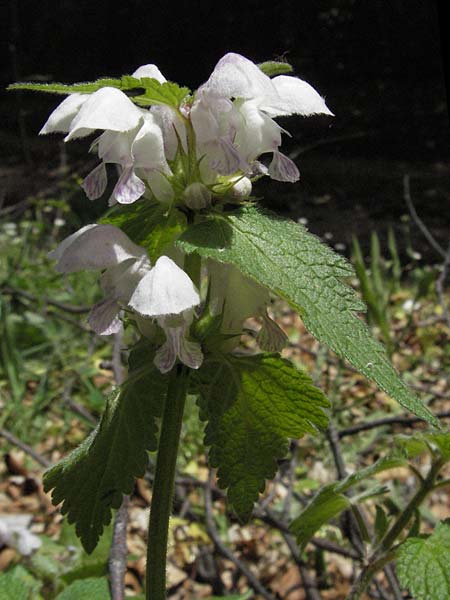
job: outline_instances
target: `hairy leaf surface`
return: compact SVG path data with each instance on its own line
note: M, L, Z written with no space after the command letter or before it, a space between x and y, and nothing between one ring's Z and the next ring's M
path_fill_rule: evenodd
M162 105L167 105L177 109L182 101L191 91L187 88L178 86L176 83L170 82L161 83L153 78L144 78L138 79L131 76L124 76L120 78L103 78L94 82L78 83L70 85L57 83L42 84L36 83L16 83L9 86L7 90L24 90L67 95L69 94L78 93L90 94L104 87L111 87L116 88L128 94L135 103L141 106Z
M183 231L186 227L186 216L175 208L168 210L159 202L155 201L141 200L129 205L120 205L113 208L101 219L101 223L113 225L122 229L132 241L144 247L147 251L152 262L156 261Z
M205 432L205 442L210 448L210 464L218 469L219 486L228 489L228 499L241 519L248 519L260 491L264 490L265 480L273 477L277 468L277 461L286 454L288 447L288 438L298 438L307 433L316 434L318 428L326 427L328 420L325 410L330 404L320 390L315 387L308 376L277 355L259 355L251 357L228 357L224 360L211 359L193 376L197 387L201 394L200 407L203 420L209 420Z
M342 282L341 278L353 275L353 269L346 259L336 253L298 223L261 212L253 205L228 214L221 214L189 228L180 238L178 243L185 252L194 252L224 263L232 263L244 273L287 300L299 313L310 332L320 341L325 343L339 356L346 359L360 372L377 383L380 388L417 416L435 425L437 420L400 378L388 358L383 346L372 337L366 325L354 312L365 310L365 306L352 289Z
M431 536L423 537L415 537L407 539L400 547L397 554L397 572L401 585L410 591L415 600L442 600L450 597L450 524L440 522Z
M131 494L135 478L143 476L148 462L147 451L156 449L156 439L157 427L155 419L161 415L166 391L166 380L153 365L148 345L139 345L130 355L130 376L120 389L112 393L108 399L105 411L98 426L80 446L44 474L45 491L53 490L52 500L55 505L63 502L62 513L67 515L69 523L76 523L76 531L88 553L96 547L104 527L111 521L111 509L117 509L121 504L123 494Z

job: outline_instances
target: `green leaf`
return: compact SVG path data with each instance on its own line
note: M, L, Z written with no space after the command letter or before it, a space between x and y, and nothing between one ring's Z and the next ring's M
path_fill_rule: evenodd
M54 489L52 499L54 505L63 502L62 513L68 515L69 523L76 523L76 531L88 553L93 551L104 528L111 520L111 509L120 507L122 495L132 493L134 478L143 476L147 465L147 451L156 449L156 437L157 427L155 419L160 416L168 380L153 366L151 350L147 344L140 344L130 354L130 376L119 391L113 392L108 399L105 411L98 426L84 442L69 455L45 473L44 484L46 491Z
M398 550L397 557L397 572L401 585L407 589L416 600L442 600L450 597L450 524L440 523L431 536L410 538L403 543Z
M265 62L258 64L259 69L265 74L270 77L284 74L293 72L293 67L289 63L285 62L273 61L265 61Z
M186 228L186 216L175 208L168 209L159 202L145 200L128 205L122 205L112 208L99 222L113 225L120 228L136 243L144 247L147 251L151 260L154 261L162 255L167 247L171 245L174 241Z
M309 504L291 524L290 529L297 539L299 545L303 548L320 527L338 515L344 510L350 508L353 502L362 502L383 491L378 487L371 489L355 498L349 498L345 494L350 488L382 471L405 465L407 460L396 456L389 456L381 459L372 465L359 470L340 481L326 485L316 494Z
M438 421L399 377L389 360L383 346L372 337L365 323L356 316L355 312L365 310L365 306L352 289L342 282L341 278L353 275L353 270L348 262L299 224L261 211L252 205L231 213L217 215L186 230L176 243L187 253L195 252L223 263L232 263L244 273L287 300L299 313L310 332L320 341L325 343L339 356L346 359L360 372L377 383L380 388L413 413L434 425L438 425Z
M93 82L80 83L69 85L57 83L44 84L34 83L16 83L8 86L7 90L25 90L68 95L68 94L79 93L90 94L104 87L112 87L118 89L131 96L132 101L142 106L161 105L167 105L177 109L181 103L190 92L188 88L178 86L176 83L170 82L161 83L155 79L151 78L146 78L138 79L131 76L124 76L120 78L103 78Z
M330 404L322 392L315 387L308 376L277 355L259 355L250 357L231 357L209 359L193 378L201 395L200 406L202 419L209 421L205 431L205 442L210 448L210 464L218 469L219 486L228 489L228 499L238 515L244 520L249 517L259 492L264 490L265 480L273 477L277 468L277 460L286 454L288 447L288 438L298 438L307 433L317 434L317 429L326 427L328 420L325 410Z
M6 573L0 573L0 600L37 600L41 598L39 591L42 587L42 583L36 579L20 565L16 565L15 567Z
M56 600L109 600L110 598L109 586L106 578L89 578L82 580L76 581L63 590L56 598Z

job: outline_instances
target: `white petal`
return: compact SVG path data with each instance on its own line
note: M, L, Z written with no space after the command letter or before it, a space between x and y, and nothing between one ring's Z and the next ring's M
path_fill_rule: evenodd
M80 108L88 99L90 95L75 93L70 95L62 102L58 106L51 114L39 133L40 135L55 132L68 132L72 121L79 111Z
M105 165L102 161L84 180L81 186L90 200L95 200L101 197L106 190L107 182L107 175Z
M278 151L277 151L273 153L273 159L269 166L268 173L272 179L283 182L289 182L293 183L299 180L300 174L295 164L291 159Z
M78 238L91 229L98 227L98 224L88 224L66 238L58 245L55 249L48 253L48 257L52 260L59 260L62 256L68 247L72 245Z
M162 83L167 81L165 77L162 74L157 66L153 64L149 64L141 66L133 72L132 76L138 79L143 78L153 78Z
M238 54L232 53L228 53L218 62L213 72L208 80L201 88L206 93L227 98L253 98L261 96L269 96L277 93L269 77L262 72L253 62Z
M178 148L178 139L180 139L182 146L187 153L186 130L184 123L180 117L172 108L165 106L151 106L150 111L156 122L161 128L163 135L165 154L168 160L174 159Z
M58 248L48 256L59 259L56 267L56 271L69 273L85 269L89 270L104 269L131 258L140 258L146 254L143 248L135 244L118 228L111 225L88 225L62 242Z
M142 126L137 133L131 147L131 152L135 168L157 168L163 172L170 173L170 169L167 162L165 155L164 143L162 130L156 122L154 116L149 113L144 119Z
M173 367L176 361L177 357L177 348L176 344L177 340L173 340L172 337L167 336L166 342L161 346L155 354L154 360L154 364L162 374L169 372Z
M183 337L180 344L179 357L181 362L187 366L193 369L198 369L203 362L203 354L199 343L187 340L185 337Z
M116 88L104 87L90 95L88 99L82 106L79 112L72 122L70 128L69 135L65 137L65 141L75 138L83 137L98 129L124 132L135 128L139 123L142 118L144 112L134 105L125 94Z
M252 184L251 180L247 177L241 177L233 186L231 190L233 197L238 198L244 198L250 195L252 188Z
M249 163L253 162L261 153L274 151L281 143L281 127L259 108L258 102L253 100L243 102L239 109L243 121L241 126L238 125L234 142L239 151L240 155Z
M191 319L189 313L185 320L183 315L181 324L173 327L168 325L165 319L158 320L166 335L166 341L155 354L154 363L161 372L165 373L171 370L175 363L178 357L183 364L193 369L198 369L201 365L203 361L203 354L199 344L186 339L186 334L188 330Z
M112 194L116 201L122 204L131 204L140 198L145 193L145 183L136 175L132 166L124 168L114 189Z
M177 315L199 304L200 300L199 294L189 276L170 259L166 256L161 256L151 271L143 277L130 299L129 306L141 315L154 317L166 315Z
M96 304L92 309L89 315L88 321L91 328L99 335L110 335L119 332L122 325L119 316L120 307L115 299L106 299Z
M297 114L305 116L320 114L333 115L326 105L324 100L314 88L306 82L298 78L290 76L280 75L271 80L278 93L279 98L268 98L261 104L261 108L267 112L270 116L276 116Z
M160 172L156 170L152 170L148 171L145 171L146 175L147 181L152 192L158 201L165 203L170 203L174 198L174 191L172 186L165 175Z
M240 168L242 161L239 151L227 137L219 137L216 142L217 152L211 152L212 155L216 153L216 158L210 161L211 167L221 175L230 175L236 172Z

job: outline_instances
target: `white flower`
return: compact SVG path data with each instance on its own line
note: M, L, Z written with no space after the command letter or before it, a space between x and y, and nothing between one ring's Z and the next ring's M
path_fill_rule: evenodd
M29 556L40 547L42 543L39 537L30 532L28 528L32 520L32 516L24 514L16 514L14 515L0 515L0 546L5 545L16 549L22 556Z
M132 203L143 195L146 188L144 180L148 183L153 194L162 201L173 200L173 191L165 176L172 175L165 156L163 133L151 112L135 106L126 95L116 88L105 87L91 94L71 94L53 111L40 133L44 134L52 132L69 132L64 141L86 136L97 130L105 131L91 146L97 148L101 162L85 179L82 186L90 200L94 200L102 196L107 186L107 176L105 164L112 163L121 166L121 174L112 194L110 203ZM134 72L146 77L163 78L155 65L145 65Z
M247 174L252 172L256 160L262 153L273 152L273 158L268 170L269 177L282 181L296 181L299 177L298 169L291 159L279 152L282 130L272 117L298 114L305 116L316 114L325 114L332 115L321 96L306 82L291 76L280 76L270 79L252 62L237 54L229 53L219 61L207 82L199 88L191 113L194 127L200 145L213 155L209 165L220 174L230 174L234 170L240 170Z
M98 155L102 162L87 176L82 185L88 197L92 200L99 198L105 191L107 182L105 164L110 163L119 165L123 170L112 193L110 204L117 202L127 204L134 202L144 194L146 187L142 178L146 179L154 195L161 201L170 201L173 197L173 190L165 176L172 174L165 157L163 135L152 114L148 112L143 112L140 124L134 129L128 132L120 132L106 131L94 142L93 147L97 147ZM136 171L142 176L137 176Z
M108 335L118 332L121 326L119 314L122 305L126 305L142 276L150 271L151 265L146 253L142 247L136 245L119 229L111 225L97 225L93 224L84 227L64 240L56 249L49 254L50 259L57 259L56 271L67 273L83 270L105 270L101 278L101 284L106 298L93 307L89 316L89 324L95 332L101 335Z
M76 93L68 96L51 114L39 134L45 134L53 132L69 132L64 141L86 136L99 129L120 132L130 131L136 127L142 118L143 111L134 105L124 93L116 88L104 87L91 94L80 94Z
M212 315L222 315L221 332L227 336L235 336L225 343L225 348L230 350L238 344L242 333L245 320L251 317L262 317L262 326L258 334L257 339L261 349L273 352L280 352L286 342L286 335L267 314L267 307L270 303L270 295L268 289L262 286L252 279L242 274L236 267L208 260L208 268L211 280L210 301L210 311Z
M104 270L101 279L101 285L105 295L104 299L92 308L89 318L89 322L93 330L102 336L118 332L121 326L119 314L122 307L127 307L136 312L138 316L156 319L165 332L167 340L155 358L156 365L163 373L171 369L177 357L191 368L199 368L203 358L199 345L186 339L192 318L192 309L200 303L200 296L189 276L168 256L161 256L152 267L144 249L134 243L118 228L111 225L94 225L86 226L63 241L49 256L57 261L56 269L60 272L68 273L85 269L90 270Z

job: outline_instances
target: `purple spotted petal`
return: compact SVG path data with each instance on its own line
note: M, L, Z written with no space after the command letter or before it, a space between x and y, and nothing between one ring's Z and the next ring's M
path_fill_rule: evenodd
M273 152L273 160L269 166L268 173L271 178L278 181L295 183L300 178L300 174L296 165L289 157L277 151Z
M140 198L145 193L145 184L135 173L132 166L124 168L124 169L115 187L112 195L116 201L122 204L131 204Z
M81 186L90 200L95 200L101 197L105 191L107 184L107 175L105 166L103 162L102 162L94 169L89 174L84 180Z
M119 332L122 325L118 315L120 308L115 299L107 299L95 304L90 313L88 320L90 326L98 335L109 335Z

